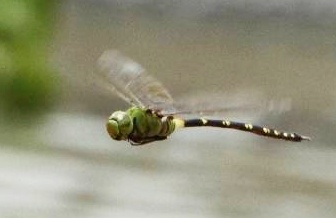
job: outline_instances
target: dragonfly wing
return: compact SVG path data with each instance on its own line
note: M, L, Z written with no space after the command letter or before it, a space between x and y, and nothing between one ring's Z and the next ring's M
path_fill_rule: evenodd
M253 90L240 90L235 92L227 93L199 93L185 96L184 98L183 96L174 104L177 109L176 114L187 115L216 116L236 116L242 114L253 114L256 116L258 116L270 113L275 114L280 114L289 111L291 108L291 99L287 98L275 99L270 99L266 97L263 93L257 90L251 89Z
M98 62L101 69L100 73L102 74L104 81L109 83L112 88L123 98L133 104L144 107L148 107L157 110L171 110L173 107L173 99L165 87L157 80L146 72L144 68L139 64L131 59L123 55L119 52L115 50L108 50L101 56Z

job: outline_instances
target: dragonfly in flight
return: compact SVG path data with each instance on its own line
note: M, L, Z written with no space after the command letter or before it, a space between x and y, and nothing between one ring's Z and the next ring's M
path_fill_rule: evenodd
M178 115L184 112L180 112L175 107L173 99L167 89L156 79L152 76L139 64L130 58L125 56L118 51L114 50L108 50L99 58L98 62L100 69L100 78L102 82L121 98L130 103L131 107L125 111L116 111L111 114L106 124L107 131L111 138L119 141L124 140L129 142L133 145L141 145L157 141L164 140L178 128L189 127L214 127L232 129L248 132L263 136L297 142L310 139L309 137L290 132L286 132L248 123L238 122L227 120L211 119L207 119L200 116L197 118L189 119L178 117Z

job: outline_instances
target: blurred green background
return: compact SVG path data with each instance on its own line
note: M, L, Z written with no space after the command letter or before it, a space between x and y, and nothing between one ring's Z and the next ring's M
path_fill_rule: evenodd
M0 88L1 98L1 108L5 114L4 119L9 115L11 119L23 115L33 115L44 111L52 102L55 85L53 79L56 78L48 61L50 52L49 48L52 41L51 38L55 20L53 16L55 9L55 5L53 1L46 1L34 0L29 2L25 1L2 1L0 12L0 36L1 42L0 47L1 52L0 56L1 60Z
M80 1L2 0L0 6L0 217L306 217L336 217L336 211L336 162L335 129L336 92L333 88L336 83L336 19L334 1L233 1L150 1L84 0ZM97 71L97 59L106 49L117 49L141 63L150 73L163 82L177 100L182 97L196 100L203 93L220 106L244 102L259 104L265 99L271 99L277 108L277 100L291 99L291 110L280 113L271 112L257 115L252 111L233 111L222 116L225 118L266 125L311 136L313 141L298 144L259 137L236 131L197 128L178 131L167 140L140 147L132 147L126 142L111 141L105 129L105 120L113 110L127 109L127 104L91 79ZM226 93L221 101L212 97L211 93ZM253 100L255 91L265 96L259 101Z

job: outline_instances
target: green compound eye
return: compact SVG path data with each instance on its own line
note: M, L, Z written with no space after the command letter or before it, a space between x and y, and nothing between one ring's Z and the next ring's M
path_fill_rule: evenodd
M125 140L127 139L129 134L131 133L133 128L133 124L131 119L129 115L125 112L121 111L116 111L110 116L108 121L106 125L107 130L109 134L113 139L118 140Z
M113 120L108 120L107 125L106 123L106 128L108 132L111 137L112 138L116 140L121 140L120 137L120 133L117 121Z

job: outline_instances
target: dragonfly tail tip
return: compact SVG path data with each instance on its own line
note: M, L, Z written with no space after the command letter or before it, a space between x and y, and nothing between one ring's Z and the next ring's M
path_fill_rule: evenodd
M311 137L305 136L301 136L302 140L311 141Z

